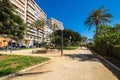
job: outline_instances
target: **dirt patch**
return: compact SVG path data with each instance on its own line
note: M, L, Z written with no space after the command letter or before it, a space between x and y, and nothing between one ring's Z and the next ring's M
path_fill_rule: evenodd
M0 56L0 60L3 60L7 58L7 56L1 55Z
M14 68L18 66L19 64L16 62L15 62L8 67L13 68Z

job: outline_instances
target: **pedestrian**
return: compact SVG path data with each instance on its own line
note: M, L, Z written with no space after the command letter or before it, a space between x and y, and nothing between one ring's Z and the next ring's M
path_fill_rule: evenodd
M80 49L82 49L82 45L80 43Z

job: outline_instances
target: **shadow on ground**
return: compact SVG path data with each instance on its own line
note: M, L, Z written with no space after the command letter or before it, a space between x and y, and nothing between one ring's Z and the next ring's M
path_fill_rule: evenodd
M79 54L64 54L64 56L66 56L70 57L70 58L75 60L76 59L80 61L99 61L98 57L92 54L87 54L81 53Z
M43 71L41 72L37 72L25 73L16 73L15 77L16 76L20 76L31 75L42 74L47 73L52 71Z
M74 60L78 60L82 62L86 61L93 62L98 61L96 62L101 62L107 69L113 73L113 75L115 75L118 79L119 80L120 80L120 71L119 71L107 63L97 55L95 54L88 54L84 53L81 53L77 54L64 54L64 56L66 56Z

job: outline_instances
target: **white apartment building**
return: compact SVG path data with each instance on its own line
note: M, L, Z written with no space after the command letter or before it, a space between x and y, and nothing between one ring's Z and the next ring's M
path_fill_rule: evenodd
M45 25L44 29L40 29L39 31L39 35L37 35L37 30L30 25L38 19L40 20L44 19L45 21L47 20L47 16L42 9L38 6L34 0L10 0L13 4L15 8L15 13L19 15L27 24L27 30L23 40L21 41L19 41L21 47L22 45L30 47L31 46L36 46L37 44L41 44L43 41L44 38L44 42L48 42L49 44L50 40L50 37L48 37L52 34L53 30L60 30L58 29L63 30L64 28L62 22L59 21L53 18L48 19L48 23L49 24ZM56 25L56 27L53 26Z
M63 24L63 23L53 18L49 18L51 19L48 19L48 25L50 29L55 30L63 30L64 29Z
M43 40L47 43L50 43L51 39L50 41L50 37L53 32L54 31L47 26L49 25L46 25L45 28L44 35L45 39Z
M37 42L38 43L44 42L42 41L43 39L43 34L44 32L43 31L45 30L41 29L39 30L39 34L37 37L37 30L35 28L31 27L31 24L38 19L40 20L44 19L45 21L47 18L47 16L42 9L38 6L34 0L10 0L13 4L15 8L15 13L21 16L21 17L27 24L27 31L25 36L24 37L23 41L20 41L21 46L22 45L29 46L27 47L32 46L36 46ZM39 38L40 39L37 38L38 36Z

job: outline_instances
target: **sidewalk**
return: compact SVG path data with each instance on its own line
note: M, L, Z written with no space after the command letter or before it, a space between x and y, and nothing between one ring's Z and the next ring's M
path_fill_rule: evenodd
M74 50L65 50L64 52L64 56L62 57L60 57L60 53L53 53L52 55L50 54L44 54L41 55L48 56L51 57L52 61L51 63L43 65L43 66L38 67L31 70L26 71L26 72L19 75L14 78L8 80L119 80L114 72L113 73L111 69L110 71L110 66L105 63L101 61L94 55L88 50L86 50L85 48L81 50L80 49ZM55 56L53 56L53 54L58 54ZM38 54L36 55L42 56L40 55L42 54ZM33 53L32 55L34 55Z
M0 51L0 54L7 54L20 55L33 56L41 56L45 57L56 56L60 56L60 52L56 50L55 52L41 53L34 53L33 55L32 51L35 50L41 50L41 48L34 48L36 49L32 49L20 50L16 50L11 52L9 51Z

